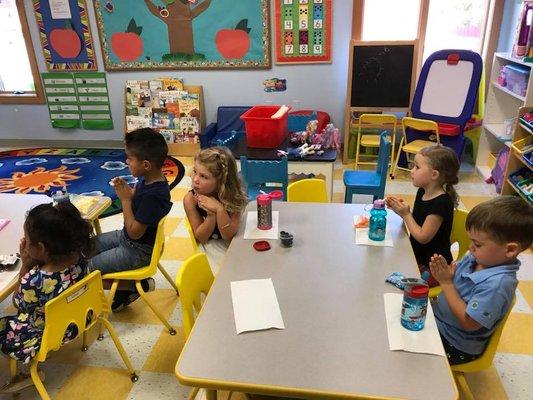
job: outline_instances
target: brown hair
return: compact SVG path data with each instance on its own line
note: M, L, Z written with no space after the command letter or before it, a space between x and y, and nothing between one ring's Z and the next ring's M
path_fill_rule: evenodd
M533 206L517 196L499 196L490 200L477 205L468 214L466 221L466 230L472 230L481 231L485 233L493 240L500 243L518 242L523 250L529 248L533 241Z
M194 159L207 168L217 181L218 185L218 199L223 205L227 212L231 213L240 212L244 209L248 201L247 197L237 171L237 167L235 159L227 147L212 147L200 151Z
M457 184L459 180L458 175L460 164L459 160L455 152L451 148L438 144L423 148L418 153L427 158L430 166L439 172L440 183L447 194L451 197L453 204L457 207L459 201L458 199L458 195L453 185Z

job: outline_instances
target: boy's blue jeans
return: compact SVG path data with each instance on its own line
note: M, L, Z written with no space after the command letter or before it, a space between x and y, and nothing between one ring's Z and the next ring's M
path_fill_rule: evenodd
M149 265L151 258L153 247L149 245L136 242L127 238L122 230L116 230L98 235L95 240L95 254L88 262L89 271L100 270L103 274L135 269Z

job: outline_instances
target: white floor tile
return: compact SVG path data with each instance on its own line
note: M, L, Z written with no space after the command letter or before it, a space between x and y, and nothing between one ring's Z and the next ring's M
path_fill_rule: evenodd
M173 280L175 280L176 275L180 267L181 267L182 261L175 261L161 260L161 264L165 269ZM157 289L173 289L170 284L159 270L154 277Z
M518 272L517 271L517 276L520 281L525 280L529 281L533 281L533 254L526 254L522 253L518 257L522 263L522 264Z
M183 206L183 202L181 201L176 201L175 203L174 201L171 209L168 215L170 217L178 217L182 218L186 216Z
M183 324L182 313L181 308L181 304L178 302L176 307L172 313L169 319L169 323L173 326L177 326L181 327Z
M533 392L533 355L527 355L504 353L497 353L494 360L494 364L500 376L501 381L509 399L518 400L531 400Z
M160 373L143 371L139 377L139 381L134 384L127 398L131 400L160 399L158 400L174 400L187 399L190 392L191 388L180 384L174 374L164 373Z
M192 184L191 178L186 174L183 178L178 184L177 187L184 188L191 188Z
M171 237L189 238L189 233L187 229L185 224L185 220L182 220L178 225L174 231L170 236Z
M529 313L533 313L533 311L526 300L525 299L519 289L520 288L517 288L516 293L516 302L513 308L512 312Z

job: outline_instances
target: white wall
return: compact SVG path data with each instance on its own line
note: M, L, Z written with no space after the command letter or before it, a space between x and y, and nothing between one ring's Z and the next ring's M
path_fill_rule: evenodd
M182 77L186 84L203 86L207 122L214 122L218 105L247 105L260 104L270 100L274 104L284 104L294 105L293 100L299 100L300 109L314 109L328 111L337 127L343 127L348 61L348 45L351 35L352 1L348 0L334 1L332 28L333 43L332 64L296 65L273 65L272 70L194 71L112 72L107 74L107 78L115 128L111 131L98 131L57 129L51 128L47 105L0 105L0 139L73 140L121 140L123 136L124 101L123 96L125 82L129 79L149 79L169 75ZM46 68L41 48L31 0L24 0L32 38L40 71L45 72ZM90 17L92 35L100 71L104 71L92 0L86 0ZM287 91L277 93L267 93L263 91L262 80L274 77L287 80ZM273 17L270 25L273 27Z
M498 41L497 52L511 52L515 38L516 29L518 22L521 9L523 1L518 0L505 0L504 10L501 27L499 39Z

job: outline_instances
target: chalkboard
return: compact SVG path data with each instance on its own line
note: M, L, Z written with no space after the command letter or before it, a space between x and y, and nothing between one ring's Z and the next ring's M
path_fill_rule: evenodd
M409 108L414 77L413 70L416 55L414 42L401 42L405 44L386 44L356 43L352 42L353 46L351 56L351 74L350 79L351 83L350 100L350 107L357 108L377 108L381 109L394 108L401 108L406 110Z

